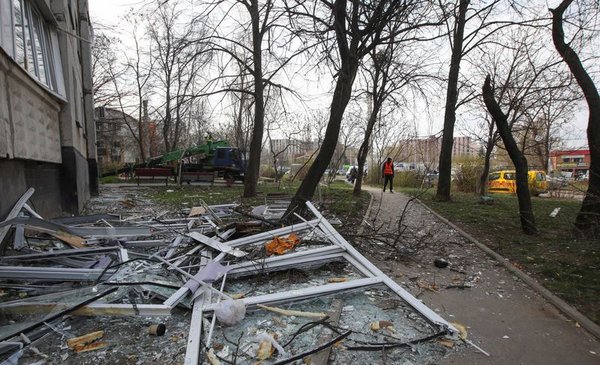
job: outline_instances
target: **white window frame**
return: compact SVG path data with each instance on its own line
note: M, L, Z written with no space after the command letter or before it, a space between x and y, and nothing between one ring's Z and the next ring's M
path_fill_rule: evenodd
M24 70L37 82L53 94L57 94L62 100L66 96L65 91L57 32L46 19L43 12L37 6L35 1L29 0L0 0L0 47ZM16 56L17 52L14 6L15 1L21 4L23 38L24 64L19 63ZM40 76L37 51L38 42L45 68L45 77ZM25 35L25 31L29 31L28 36L31 42L30 50ZM31 51L32 64L28 65L28 56ZM29 30L24 28L26 17ZM36 29L40 30L36 37Z

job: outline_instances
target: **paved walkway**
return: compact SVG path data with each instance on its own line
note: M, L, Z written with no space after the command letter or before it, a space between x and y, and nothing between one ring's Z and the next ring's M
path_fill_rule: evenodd
M527 364L557 364L600 365L600 342L575 323L565 317L529 287L453 229L438 220L418 203L414 202L409 205L402 223L407 225L397 250L383 245L374 245L363 248L369 258L398 282L403 284L416 296L450 322L457 322L467 327L469 339L489 353L489 358L471 346L452 351L441 364ZM371 216L373 223L396 229L402 210L410 199L399 192L382 194L380 189L365 187L374 197ZM432 264L435 257L443 257L450 262L449 268L439 269Z

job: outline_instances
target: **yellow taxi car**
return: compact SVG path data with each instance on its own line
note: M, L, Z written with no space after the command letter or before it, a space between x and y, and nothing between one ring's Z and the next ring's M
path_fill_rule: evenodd
M488 191L491 193L495 193L516 194L516 174L514 170L503 170L490 173L488 176ZM548 191L548 183L545 172L540 170L530 170L528 173L528 179L530 191L535 196Z

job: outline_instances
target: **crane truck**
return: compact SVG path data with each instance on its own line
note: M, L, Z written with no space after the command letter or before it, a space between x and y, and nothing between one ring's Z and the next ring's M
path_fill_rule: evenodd
M168 166L172 166L176 165L177 173L180 182L188 182L198 180L202 175L211 174L215 174L227 180L237 180L244 181L245 165L244 156L237 147L232 147L226 140L214 141L208 140L206 143L168 152L160 156L150 159L147 165L149 167Z
M120 173L134 170L136 177L153 177L157 176L164 177L177 176L180 182L200 181L205 176L215 176L222 177L226 180L238 180L243 181L246 167L244 156L237 147L232 147L226 140L214 141L209 139L205 144L196 145L181 149L174 150L155 157L150 158L144 163L133 166L127 167L118 171Z

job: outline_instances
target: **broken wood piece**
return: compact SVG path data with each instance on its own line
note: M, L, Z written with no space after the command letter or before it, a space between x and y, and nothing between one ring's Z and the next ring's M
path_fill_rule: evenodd
M330 324L334 326L338 326L341 315L343 304L342 299L336 298L332 300L330 309L328 312L330 319ZM314 354L311 358L311 363L314 365L326 365L329 363L329 359L331 351L331 347L327 347L322 350ZM329 330L329 333L321 333L320 338L318 345L323 345L330 341L335 332Z
M205 208L201 206L195 206L193 207L192 207L188 216L189 217L193 217L203 215L207 212Z
M327 314L322 312L307 312L292 310L287 310L279 308L267 306L261 304L257 304L257 307L276 313L283 315L290 316L304 317L311 318L322 318L327 316Z
M344 282L348 281L348 278L342 277L333 277L335 278L331 278L327 281L330 283L337 283Z
M465 326L459 323L455 322L450 322L450 324L456 328L459 332L459 338L464 341L466 341L467 337L467 331Z
M88 334L77 337L72 338L67 340L67 345L70 349L74 349L77 346L83 346L91 343L103 337L104 335L104 330L99 330L101 331L97 331L89 333Z
M52 236L66 243L75 248L86 248L85 241L86 240L82 238L66 232L58 231L54 233L50 233Z
M260 360L265 360L271 357L271 356L274 352L274 349L271 342L266 340L264 340L260 342L257 352L257 354L256 358Z
M396 331L393 325L390 321L382 320L378 321L375 321L370 324L370 329L374 331L378 331L380 329L385 329L389 332L391 333L395 333Z
M78 345L73 348L74 352L80 353L98 350L104 348L108 346L108 343L103 341L98 341L100 342L96 342L86 345Z
M83 244L85 240L72 232L69 227L34 217L16 217L0 223L0 234L2 229L16 225L22 225L27 229L37 232L48 234L63 241L68 243L74 247L81 248L85 247Z
M215 354L213 348L211 348L206 354L207 359L210 365L221 365L221 363L220 361Z
M436 293L439 291L439 287L438 286L436 283L430 283L432 284L427 283L419 282L416 284L420 287L419 288L423 289Z
M452 348L455 346L455 342L451 340L447 339L439 339L438 342L441 345L447 348L453 349Z

